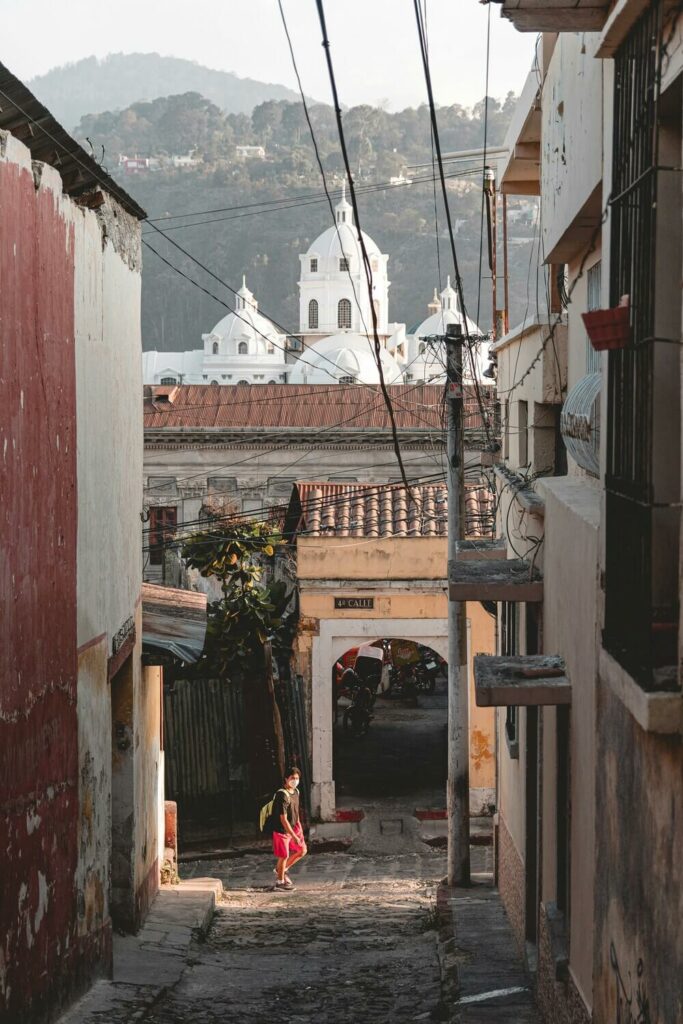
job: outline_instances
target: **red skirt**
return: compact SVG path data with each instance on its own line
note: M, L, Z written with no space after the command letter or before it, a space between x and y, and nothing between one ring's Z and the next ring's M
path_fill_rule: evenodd
M302 826L300 822L294 827L295 838L293 838L287 833L273 832L273 853L278 859L283 858L287 858L293 854L301 852L303 848L304 839Z

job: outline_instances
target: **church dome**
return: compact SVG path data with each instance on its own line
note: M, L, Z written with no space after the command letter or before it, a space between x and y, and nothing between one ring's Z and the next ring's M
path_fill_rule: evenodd
M358 237L358 232L353 221L353 209L345 197L345 183L342 188L342 198L335 208L335 225L328 228L319 235L310 246L306 254L307 257L316 256L325 260L345 258L349 260L349 270L362 269L362 252ZM369 257L382 257L380 249L370 236L362 231L362 235Z
M330 384L335 380L342 383L379 384L379 373L374 352L374 344L365 336L350 332L335 335L325 338L308 347L293 367L288 382L295 384ZM381 360L385 384L399 384L403 382L401 369L391 354L382 347Z
M210 333L202 336L207 354L227 356L246 355L283 355L284 337L268 319L258 312L258 303L243 279L242 286L236 294L236 310L223 317L214 327Z
M437 298L436 294L428 306L429 316L413 329L409 347L409 367L407 367L406 381L442 382L446 380L445 363L445 343L430 343L427 339L436 336L445 336L448 324L467 325L467 331L470 336L480 334L478 326L471 320L463 315L459 304L457 292L452 288L449 276L446 286ZM480 341L473 344L474 367L467 351L463 351L463 377L466 382L474 380L475 374L480 381L484 370L489 366L489 341Z

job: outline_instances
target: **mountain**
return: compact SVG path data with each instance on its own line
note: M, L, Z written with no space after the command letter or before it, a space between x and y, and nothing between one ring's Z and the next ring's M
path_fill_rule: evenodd
M239 287L243 273L263 312L293 332L298 326L299 256L331 221L301 103L269 100L255 107L250 116L225 113L203 96L192 92L133 104L122 112L83 116L75 133L103 162L137 201L169 236L165 239L152 224L143 225L142 343L145 349L180 350L195 348L235 301L230 289L196 266L189 253L231 286ZM429 159L431 152L430 122L427 107L392 113L366 105L347 110L344 120L349 155L358 187L363 228L390 257L390 319L412 326L424 318L434 290L453 269L440 188L435 198L430 166L413 173L406 168ZM481 172L458 174L447 164L449 205L457 233L458 256L469 314L486 330L491 324L491 289L484 241L483 285L479 296L480 228L482 221ZM532 312L542 312L546 296L531 269L538 237L530 223L534 204L510 198L510 322L514 325ZM482 145L486 107L482 100L472 111L456 105L437 110L443 150L468 150ZM315 103L309 111L329 187L340 190L343 169L334 114L331 107ZM490 146L501 143L515 103L511 94L503 103L489 97L487 125ZM262 146L266 156L245 160L238 148L244 146ZM192 161L183 167L172 156L192 150ZM196 288L171 267L207 290ZM119 160L137 154L142 161Z
M267 100L298 100L298 95L284 86L240 77L230 72L213 70L188 60L151 53L117 54L101 59L91 57L53 69L30 80L28 86L66 128L71 130L85 114L122 109L136 102L186 92L198 92L227 113L250 115L254 107Z

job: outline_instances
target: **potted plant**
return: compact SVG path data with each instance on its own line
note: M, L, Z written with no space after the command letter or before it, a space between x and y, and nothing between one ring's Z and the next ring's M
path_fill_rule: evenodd
M631 338L629 295L624 295L617 307L592 311L581 314L589 339L594 350L598 351L622 349L627 346Z

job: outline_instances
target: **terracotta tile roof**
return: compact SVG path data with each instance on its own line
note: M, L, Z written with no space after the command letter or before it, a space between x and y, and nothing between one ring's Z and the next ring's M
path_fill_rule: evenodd
M424 537L447 536L448 495L445 483L414 485L410 496L402 484L357 484L314 482L298 482L294 486L285 522L285 534L291 537L301 534L314 537ZM492 492L482 484L466 486L466 533L468 537L492 535L494 520L494 504Z
M144 386L144 421L146 429L181 428L191 429L272 428L299 428L380 429L390 429L389 415L379 388L336 385L317 385L268 384L251 386L229 385L182 385L174 387ZM388 386L398 429L442 430L443 387L435 385L406 386ZM466 395L466 427L479 427L481 420L474 393Z

